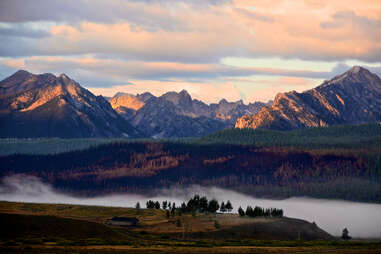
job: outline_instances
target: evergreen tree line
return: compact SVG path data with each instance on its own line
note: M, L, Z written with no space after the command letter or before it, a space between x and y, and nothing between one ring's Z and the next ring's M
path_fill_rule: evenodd
M238 212L241 217L245 216L254 217L283 217L283 211L282 209L274 208L265 208L267 209L257 206L256 205L253 209L251 206L247 206L246 211L244 211L242 207L239 207Z
M166 210L174 215L176 212L181 215L183 213L196 213L194 212L203 213L215 213L219 211L223 213L226 212L230 212L234 209L229 199L226 203L223 200L220 204L216 199L208 200L206 196L194 195L188 202L184 202L177 207L175 202L163 201L160 205L159 201L148 200L146 203L146 207L149 209L161 209ZM140 204L139 203L135 204L137 209L140 209Z

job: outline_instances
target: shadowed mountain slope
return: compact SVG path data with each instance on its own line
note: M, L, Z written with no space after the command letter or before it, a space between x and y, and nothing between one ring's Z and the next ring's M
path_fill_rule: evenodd
M208 105L201 101L191 98L187 91L183 90L180 92L169 92L162 95L163 96L156 97L149 93L134 95L123 93L118 93L110 99L110 103L115 110L147 136L156 138L173 137L195 137L203 136L222 129L233 126L237 118L247 114L252 114L258 112L266 103L257 102L246 105L241 101L233 102L228 102L224 99L219 102Z
M257 114L245 116L238 119L235 126L239 128L269 129L284 130L309 127L321 127L340 124L356 124L381 121L381 79L375 74L362 67L356 66L347 72L332 79L313 89L300 93L294 91L285 93L281 93L277 95L272 106L262 108Z
M136 137L140 135L138 131L133 127L124 119L115 112L108 102L101 96L96 96L82 87L76 82L64 74L57 77L52 74L47 74L35 75L21 70L11 76L0 82L0 120L1 124L0 129L0 137L61 137L66 138L89 137Z

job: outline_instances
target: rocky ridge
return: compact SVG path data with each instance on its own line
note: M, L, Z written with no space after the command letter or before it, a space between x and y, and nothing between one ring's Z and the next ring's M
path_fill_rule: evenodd
M285 93L281 93L276 96L273 104L262 108L257 114L247 115L236 120L235 128L245 128L287 130L299 128L314 127L321 127L340 124L356 124L381 121L381 80L377 75L362 67L355 66L343 74L339 75L315 88L301 93L293 91Z
M0 129L0 137L57 137L70 138L93 137L139 137L140 133L115 111L108 102L101 96L96 96L84 88L64 74L57 76L48 73L46 74L36 75L23 70L19 70L11 76L0 82L0 120L1 124Z
M266 103L257 102L246 105L241 101L233 102L227 102L224 98L218 103L213 103L209 105L201 101L192 98L187 91L183 90L180 92L168 92L158 97L154 96L149 93L139 94L135 96L130 94L118 93L110 99L111 106L126 119L131 122L133 126L142 131L147 136L156 138L173 137L182 137L203 136L228 127L233 127L236 119L246 114L252 114L258 112Z

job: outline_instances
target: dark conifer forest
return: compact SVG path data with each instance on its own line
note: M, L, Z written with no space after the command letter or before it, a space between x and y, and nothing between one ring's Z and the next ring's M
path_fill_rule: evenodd
M293 196L307 196L319 198L330 198L371 202L381 202L381 157L378 149L342 149L308 148L303 149L283 146L263 146L255 145L191 142L115 142L82 150L56 154L35 155L17 154L0 157L0 177L16 174L25 174L34 175L58 189L84 195L97 195L114 192L149 193L159 189L177 187L187 187L192 185L213 186L235 190L258 197L271 198L285 198ZM242 135L247 135L246 130L241 130ZM234 131L234 135L239 136L239 132Z

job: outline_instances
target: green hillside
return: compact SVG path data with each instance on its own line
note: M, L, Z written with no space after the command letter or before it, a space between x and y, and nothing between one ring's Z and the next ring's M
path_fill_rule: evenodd
M269 147L289 147L313 149L325 149L329 148L333 149L338 148L361 149L381 148L381 124L364 124L362 125L342 125L327 127L300 129L288 131L265 130L261 129L239 129L233 128L220 131L197 140L198 143L206 143L236 144L251 145Z

